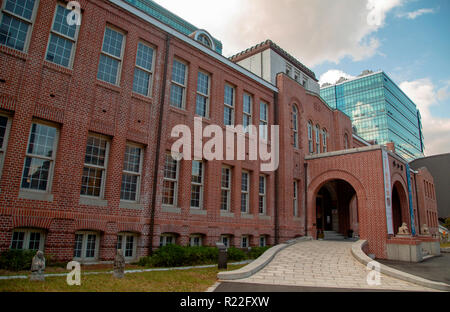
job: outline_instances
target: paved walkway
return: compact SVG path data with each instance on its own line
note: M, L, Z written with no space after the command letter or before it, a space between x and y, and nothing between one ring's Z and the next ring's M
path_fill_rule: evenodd
M277 254L273 260L264 268L249 278L236 280L234 282L273 285L317 287L329 287L334 288L357 289L397 290L404 291L435 291L435 290L427 288L381 274L381 285L377 286L370 286L367 282L367 277L368 271L365 266L358 262L351 253L352 242L326 241L308 241L295 244L286 248Z

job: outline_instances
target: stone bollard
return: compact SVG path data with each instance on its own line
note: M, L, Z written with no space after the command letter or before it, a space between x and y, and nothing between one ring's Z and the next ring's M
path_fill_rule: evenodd
M31 270L30 281L45 281L44 270L45 272L45 260L44 253L41 251L37 251L36 255L33 257L32 261Z
M226 246L222 243L218 242L216 245L219 251L218 256L218 269L227 269L227 256L228 258L227 250Z

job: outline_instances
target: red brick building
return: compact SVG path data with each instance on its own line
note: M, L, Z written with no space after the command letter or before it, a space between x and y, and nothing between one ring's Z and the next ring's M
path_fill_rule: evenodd
M65 9L65 2L49 0L27 1L24 8L12 0L1 0L0 64L0 251L10 248L41 249L61 260L101 261L113 259L116 248L123 248L129 261L148 254L151 249L168 243L213 245L219 240L237 247L275 244L299 236L310 235L315 237L324 230L356 235L369 241L369 252L380 258L397 258L402 246L418 246L435 253L430 246L438 240L420 230L427 224L432 235L437 231L436 203L431 190L425 193L423 180L432 191L433 179L425 168L411 174L411 200L409 196L406 162L392 151L387 152L390 175L394 233L388 235L387 226L382 154L387 148L372 145L353 135L350 119L339 111L331 110L309 86L316 81L313 73L303 67L298 69L308 73L308 82L302 84L283 73L277 73L275 83L267 81L207 47L213 41L205 31L186 36L123 1L81 0L81 23L79 27L63 23L70 11ZM260 172L261 161L247 160L178 161L171 158L170 149L176 139L170 136L175 125L188 125L194 133L194 117L203 117L202 125L218 125L224 129L229 125L279 125L279 169L272 172ZM393 236L403 221L416 228L417 235L404 237ZM414 211L412 224L409 201ZM241 53L241 60L250 54Z

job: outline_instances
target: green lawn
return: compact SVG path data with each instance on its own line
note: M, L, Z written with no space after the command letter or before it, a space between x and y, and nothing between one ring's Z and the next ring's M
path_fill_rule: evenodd
M116 279L111 274L85 275L81 275L81 286L69 286L66 282L66 276L52 277L46 277L46 282L32 282L26 279L0 280L0 292L101 292L202 292L206 290L216 282L218 270L216 266L213 268L149 272L125 274L124 279ZM245 265L228 265L229 270L235 270Z

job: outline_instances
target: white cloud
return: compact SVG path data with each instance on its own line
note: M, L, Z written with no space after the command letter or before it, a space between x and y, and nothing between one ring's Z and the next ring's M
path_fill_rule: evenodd
M322 0L245 0L212 1L208 0L155 0L160 4L198 27L204 28L223 43L224 47L223 54L228 57L267 39L271 39L306 65L312 67L326 61L338 63L343 57L350 57L356 61L369 58L377 53L381 42L374 36L376 31L385 25L386 16L392 9L401 5L404 0L342 0L338 1Z
M351 79L355 77L340 70L334 69L331 70L329 70L320 76L319 80L319 84L321 85L325 83L335 84L338 80L342 77L349 79Z
M396 16L402 18L404 17L412 20L422 15L427 14L431 14L436 12L435 9L429 8L423 8L412 12L402 13L403 14L399 14Z
M413 81L408 81L402 82L399 86L411 99L417 106L421 113L425 144L425 154L428 156L438 154L446 153L450 152L450 118L437 117L432 115L430 109L431 106L440 104L439 102L449 95L447 90L448 86L436 91L436 87L430 79L426 78Z

